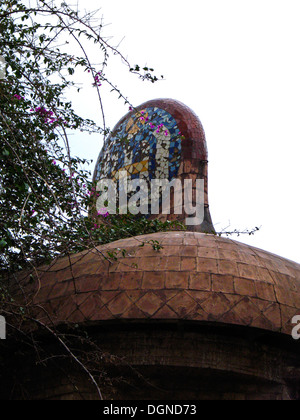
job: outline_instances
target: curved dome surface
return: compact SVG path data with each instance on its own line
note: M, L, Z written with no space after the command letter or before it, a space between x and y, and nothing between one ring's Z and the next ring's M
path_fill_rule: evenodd
M127 181L142 180L151 192L151 181L155 179L171 182L176 179L180 181L182 186L187 180L192 181L193 193L196 197L196 179L204 180L204 217L200 225L189 224L188 230L209 233L215 233L210 214L208 199L208 155L204 129L198 117L190 108L178 101L171 99L156 99L144 103L128 113L118 122L104 143L96 164L93 179L96 182L109 179L118 187L120 179L124 179L124 173ZM186 198L182 192L182 201L171 199L170 210L168 214L148 209L148 217L153 218L159 218L163 220L177 220L185 224L187 216L186 211ZM155 198L155 194L148 194L149 206ZM99 204L98 211L104 206Z
M294 316L300 314L300 265L275 255L230 239L193 232L169 232L148 235L122 240L75 255L71 258L60 259L51 266L40 269L40 291L33 290L36 316L45 323L49 323L49 314L54 324L67 323L86 323L113 320L184 320L220 323L258 328L290 335L293 327L291 321ZM115 249L120 255L117 261L106 261L102 256ZM158 241L164 247L158 251L153 249L153 241ZM126 257L122 256L122 249L126 249Z
M98 180L102 176L109 177L113 177L112 172L114 168L118 170L125 165L126 158L126 154L130 155L131 150L125 150L126 148L130 149L134 149L134 158L130 156L131 163L137 162L139 157L141 161L149 158L146 153L142 153L143 158L140 158L140 148L146 149L152 140L158 141L154 137L160 137L155 134L158 124L163 125L171 137L166 137L167 140L180 143L178 156L179 160L195 159L198 161L207 161L208 155L204 129L197 115L188 107L179 101L171 99L156 99L143 103L134 110L125 115L116 125L107 139L98 157L94 175L94 179ZM154 155L150 158L152 163L158 161L158 157ZM174 158L174 150L169 150L171 158ZM122 142L125 136L127 139L127 143ZM154 152L156 148L154 144L153 148ZM131 148L129 142L132 142ZM178 138L183 135L182 139ZM145 120L149 120L148 124ZM142 143L146 140L146 144Z
M165 175L170 180L176 177L181 180L191 180L204 179L204 222L199 226L192 226L189 232L176 232L158 233L126 239L95 248L68 258L59 259L51 265L39 269L39 277L34 284L26 287L32 287L35 316L45 323L89 323L113 320L184 320L253 327L290 335L293 329L292 320L295 315L300 315L300 265L262 250L225 238L205 233L214 233L208 205L207 149L204 131L199 119L187 106L171 99L158 99L144 103L121 119L105 143L97 161L94 177L96 181L105 177L117 181L121 169L129 179L141 177L149 180L154 175ZM184 211L179 214L169 214L182 222L186 217ZM152 248L157 241L162 247L159 251ZM114 260L112 251L116 251L118 259Z

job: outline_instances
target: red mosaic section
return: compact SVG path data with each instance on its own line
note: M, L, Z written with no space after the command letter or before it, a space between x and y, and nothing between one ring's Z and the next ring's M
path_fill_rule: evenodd
M39 278L34 285L28 285L29 274L20 279L23 287L31 287L33 294L33 312L38 319L46 324L77 323L87 323L117 319L138 320L172 320L176 319L229 324L260 328L269 331L275 331L290 335L293 327L291 320L296 315L300 315L300 265L256 248L228 239L192 232L169 232L149 235L123 240L76 255L71 258L60 259L48 267L39 268ZM121 256L117 261L103 260L103 254L112 249L126 249L126 257ZM148 241L157 240L164 248L156 252Z

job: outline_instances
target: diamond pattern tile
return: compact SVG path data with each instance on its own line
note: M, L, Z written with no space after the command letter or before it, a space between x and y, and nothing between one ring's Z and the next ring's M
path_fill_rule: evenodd
M42 322L58 324L67 322L74 323L103 321L117 319L152 319L159 320L180 319L231 324L258 328L290 334L293 327L291 320L296 315L300 315L300 265L269 253L228 239L194 232L169 232L142 236L118 241L72 257L73 264L72 271L68 265L68 259L57 260L48 267L41 267L38 281L29 284L29 273L21 276L22 285L32 291L34 298L32 309ZM101 260L99 250L104 253L115 248L126 249L130 257L121 259L116 263L110 264ZM159 251L154 251L149 241L158 240L164 247ZM144 247L140 248L141 241L145 243Z

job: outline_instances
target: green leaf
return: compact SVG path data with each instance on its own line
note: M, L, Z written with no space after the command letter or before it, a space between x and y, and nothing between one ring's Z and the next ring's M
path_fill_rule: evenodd
M7 242L3 239L1 239L0 242L0 248L3 248L7 246Z

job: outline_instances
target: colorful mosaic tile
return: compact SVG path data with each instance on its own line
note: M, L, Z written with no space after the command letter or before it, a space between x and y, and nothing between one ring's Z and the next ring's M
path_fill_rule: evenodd
M124 121L119 124L105 143L98 160L95 173L95 180L108 179L118 180L120 171L126 171L129 179L143 178L148 181L155 179L167 179L171 181L177 176L181 160L181 134L174 117L166 111L157 107L150 107L132 114Z

